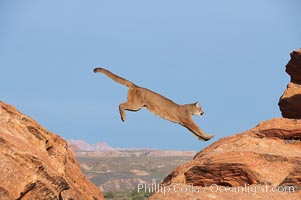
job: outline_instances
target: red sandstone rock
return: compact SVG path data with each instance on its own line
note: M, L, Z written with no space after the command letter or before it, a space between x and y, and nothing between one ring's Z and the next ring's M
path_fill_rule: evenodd
M296 120L281 118L278 118L262 122L254 128L246 132L221 139L198 153L192 161L178 167L168 176L164 179L163 184L172 188L176 184L181 184L181 187L192 185L202 192L196 192L190 191L186 192L172 191L166 194L158 193L154 194L150 199L200 199L204 200L209 199L295 199L301 199L301 191L298 192L301 188L301 120ZM233 192L215 192L215 187L226 188L237 188L245 185L251 188L260 187L278 187L283 188L289 186L293 186L295 192L288 193L272 192L270 188L267 192L258 192L255 196L250 193L244 192L237 193ZM208 187L215 186L213 191Z
M301 49L298 50L291 53L291 59L287 65L286 67L286 71L291 77L291 81L288 85L286 90L279 100L279 104L278 104L282 113L282 116L286 118L297 119L301 119Z
M300 84L292 83L292 82L288 84L287 88L284 93L281 97L279 102L279 106L282 113L282 116L286 118L297 119L301 119L301 86Z
M7 200L17 199L28 200L62 199L85 200L100 200L104 199L99 189L89 181L82 173L76 160L69 148L66 141L60 137L48 131L31 118L19 112L15 108L0 101L0 193L0 200Z
M301 84L301 49L294 51L290 54L291 58L291 59L286 66L286 71L291 77L291 82L293 82Z

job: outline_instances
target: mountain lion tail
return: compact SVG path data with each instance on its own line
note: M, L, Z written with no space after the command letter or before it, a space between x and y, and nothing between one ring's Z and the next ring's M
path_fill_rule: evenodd
M107 70L103 68L96 68L93 70L95 73L99 72L103 73L113 80L119 83L128 87L136 86L135 84L123 78L118 76Z

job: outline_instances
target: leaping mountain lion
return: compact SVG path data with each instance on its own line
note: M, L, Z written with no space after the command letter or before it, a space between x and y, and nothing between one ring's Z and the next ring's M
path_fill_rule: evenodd
M139 111L142 107L146 107L149 111L162 118L181 125L185 127L200 139L205 141L209 140L215 136L211 134L207 134L202 130L198 126L192 119L192 115L200 116L204 114L203 110L198 102L190 104L186 104L182 105L177 104L171 100L157 93L145 88L140 87L129 81L123 78L118 76L107 70L103 68L95 68L94 71L95 73L99 72L106 75L113 80L119 83L128 87L128 91L127 102L122 103L119 105L119 109L122 121L125 121L126 117L125 110L132 111Z

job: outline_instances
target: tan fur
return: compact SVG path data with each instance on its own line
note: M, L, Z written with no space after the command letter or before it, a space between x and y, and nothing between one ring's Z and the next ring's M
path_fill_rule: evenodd
M200 139L207 141L214 136L210 134L207 134L198 127L194 122L191 116L193 115L197 115L201 116L203 113L201 106L197 103L180 105L165 97L157 93L145 88L140 87L129 81L123 78L118 76L107 70L102 68L94 68L94 73L99 72L103 73L109 77L113 80L125 86L129 87L127 101L119 105L119 109L122 121L125 121L126 117L125 110L132 111L139 111L142 107L146 107L149 111L162 118L168 120L172 122L178 123L191 131L195 135Z

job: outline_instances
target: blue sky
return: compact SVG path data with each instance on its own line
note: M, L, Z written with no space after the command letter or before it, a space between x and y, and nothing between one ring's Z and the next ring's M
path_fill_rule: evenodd
M277 103L289 80L289 76L284 73L290 52L301 47L301 39L300 12L301 4L299 0L265 0L244 1L234 0L191 1L165 0L142 1L134 0L125 1L81 0L47 1L29 0L25 1L4 0L0 2L0 62L1 70L0 99L15 106L24 113L34 118L45 127L67 139L82 139L92 143L104 141L115 147L147 147L164 149L199 150L220 138L247 130L263 120L281 116ZM180 104L200 102L205 112L202 118L193 117L197 124L206 132L215 134L215 138L208 142L201 142L183 127L161 119L144 110L137 112L127 112L127 122L121 122L117 106L126 100L127 88L114 82L101 74L92 73L94 66L102 66L140 86L148 88L165 96Z

